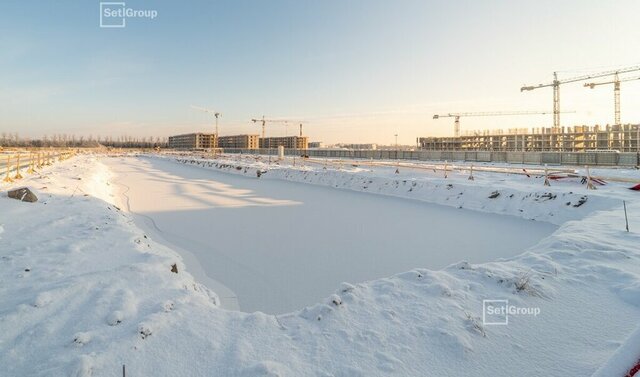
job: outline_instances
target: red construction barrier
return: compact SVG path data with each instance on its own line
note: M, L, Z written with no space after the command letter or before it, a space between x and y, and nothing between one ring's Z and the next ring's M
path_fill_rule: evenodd
M625 377L634 377L640 370L640 361L639 359L635 366L631 368Z

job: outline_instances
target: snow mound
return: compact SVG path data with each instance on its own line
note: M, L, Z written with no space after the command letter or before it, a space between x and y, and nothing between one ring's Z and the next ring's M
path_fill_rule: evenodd
M256 179L291 179L337 187L458 205L489 212L516 214L562 224L556 232L522 255L485 264L461 262L437 271L417 269L374 281L344 283L321 303L281 316L220 310L216 294L195 282L176 253L148 238L111 200L107 172L96 157L79 155L26 180L38 189L42 201L35 204L37 212L0 196L0 212L6 216L0 250L0 364L5 375L115 376L126 365L127 375L308 376L512 376L516 375L589 376L610 359L597 376L625 375L637 356L639 334L635 332L612 359L616 346L634 330L640 311L638 289L640 282L639 222L640 203L610 190L609 197L565 187L551 189L555 199L545 196L549 189L525 190L526 184L483 182L479 175L472 184L453 179L418 179L390 176L371 170L343 171L268 169L263 165L239 165L226 169L235 174L251 174ZM483 300L501 299L518 308L539 308L539 316L510 315L508 327L483 324ZM627 198L631 232L624 232L620 201ZM578 203L585 194L589 199L577 208L564 202ZM497 189L501 194L493 199L487 198ZM256 178L257 168L267 172ZM171 272L174 263L179 272Z

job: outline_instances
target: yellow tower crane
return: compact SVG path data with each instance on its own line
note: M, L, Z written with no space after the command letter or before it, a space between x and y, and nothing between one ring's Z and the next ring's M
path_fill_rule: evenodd
M216 139L218 136L218 119L221 115L222 114L216 111L200 107L192 105L191 108L197 110L208 113L212 114L215 118L215 129Z
M618 73L615 73L613 81L584 83L584 86L593 89L597 86L610 84L614 84L614 125L621 125L620 106L620 83L627 81L640 80L640 76L638 77L629 77L620 79Z
M262 127L262 129L261 138L265 139L265 127L266 123L282 123L287 121L282 120L270 119L266 119L263 115L262 118L257 119L255 118L250 120L254 123L261 123Z
M530 115L546 115L550 112L540 111L494 111L492 112L465 112L457 113L437 114L433 116L433 119L445 118L446 117L451 117L455 118L454 125L454 136L456 137L460 136L460 118L463 117L495 116L507 116Z
M219 146L218 139L219 139L218 120L221 115L219 112L205 108L192 105L191 104L191 108L200 111L208 113L214 116L215 118L215 128L214 145L212 146L213 150L213 154L214 158L217 154L217 151Z
M261 118L255 118L250 120L254 123L261 123L262 128L262 132L261 136L264 140L265 136L265 129L266 123L281 123L287 125L291 123L292 124L298 123L300 128L300 136L302 136L302 124L308 122L304 121L292 120L284 119L267 119L266 120L264 116Z
M640 66L632 66L623 68L585 75L559 80L556 72L553 73L554 80L550 83L528 86L521 86L521 92L533 90L546 87L553 87L553 104L554 126L555 130L560 128L560 85L570 83L619 74L630 72L638 71L640 70Z

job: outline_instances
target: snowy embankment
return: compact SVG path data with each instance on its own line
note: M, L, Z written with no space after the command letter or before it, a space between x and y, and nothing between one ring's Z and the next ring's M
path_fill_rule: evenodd
M400 197L485 212L517 216L527 219L545 221L558 225L570 220L582 219L593 212L621 205L621 199L609 195L610 191L587 191L581 185L569 182L554 182L552 187L544 187L542 177L528 177L524 175L510 175L494 173L476 173L473 180L468 180L468 174L457 172L449 172L446 180L441 171L430 173L402 168L396 174L393 167L381 168L368 168L359 166L359 160L339 165L333 164L326 165L310 164L294 167L288 162L268 164L263 159L251 157L226 156L216 160L205 159L198 157L171 157L161 156L183 163L220 170L231 173L252 176L259 176L263 179L277 179L321 185L337 188Z
M640 371L640 342L640 325L628 338L624 343L614 354L592 377L600 377L621 376L626 377L633 376Z
M513 184L496 180L428 177L418 180L375 171L351 173L321 169L272 169L260 178L276 177L392 195L399 195L468 208L554 222L562 225L555 233L521 255L507 260L476 265L461 262L439 271L417 269L376 281L345 283L322 303L285 315L250 314L219 309L215 295L193 281L176 253L146 238L133 224L130 217L114 206L108 170L93 156L79 156L22 182L34 188L41 201L32 205L1 197L0 284L0 374L11 376L117 376L123 363L127 365L127 375L184 376L247 376L270 375L293 376L463 376L586 376L596 371L636 327L640 309L640 221L638 200L628 202L631 232L625 232L620 198L633 198L625 192L609 188L611 198L570 185L525 191L526 184ZM508 326L482 325L482 303L483 299L505 299L519 308L538 308L537 315L510 316ZM251 175L267 169L257 163L218 162L218 168Z

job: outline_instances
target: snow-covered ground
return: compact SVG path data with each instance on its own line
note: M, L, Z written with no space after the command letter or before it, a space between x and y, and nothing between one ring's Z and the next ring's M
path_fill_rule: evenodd
M41 201L30 205L0 196L0 376L118 376L126 363L127 375L182 376L389 376L589 376L605 363L636 328L640 312L640 204L635 193L622 184L611 184L589 192L579 182L563 181L544 187L541 178L498 174L478 174L473 182L460 172L445 178L436 173L362 167L321 165L291 168L288 163L277 165L231 156L212 162L189 156L181 158L183 163L250 176L262 180L289 180L407 198L559 224L558 230L520 255L504 260L477 264L460 262L439 270L417 268L374 281L345 283L318 304L282 316L220 309L218 296L195 281L176 252L156 242L136 226L131 215L116 207L121 189L100 156L80 156L50 168L21 182L33 188ZM482 325L484 299L506 299L517 308L531 308L536 315L511 315L507 326ZM611 362L622 371L626 368L617 364L633 361L634 339ZM621 199L627 200L630 232L625 231Z
M171 160L151 158L113 158L104 161L115 175L112 181L123 188L122 207L133 213L137 223L155 240L160 240L187 257L186 269L204 272L204 278L219 281L233 292L222 293L217 282L205 284L221 296L223 307L236 306L225 298L238 296L241 310L281 314L305 307L323 299L345 281L360 282L393 275L417 267L440 269L461 260L477 263L515 256L553 232L557 227L548 223L454 208L409 200L335 189L329 187L246 176L178 164ZM195 273L196 278L204 283L203 274Z

